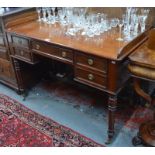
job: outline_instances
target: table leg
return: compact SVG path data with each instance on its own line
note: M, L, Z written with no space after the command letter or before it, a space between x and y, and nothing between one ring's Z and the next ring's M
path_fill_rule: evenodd
M23 98L24 101L26 96L27 96L26 93L27 95L25 88L24 89L24 84L21 72L21 68L18 60L14 58L12 58L13 65L15 70L15 74L16 76L19 89L18 92L20 94L22 94Z
M108 138L106 142L106 144L110 144L112 142L114 135L114 131L115 133L114 129L115 119L115 112L117 108L117 95L110 95L108 101Z

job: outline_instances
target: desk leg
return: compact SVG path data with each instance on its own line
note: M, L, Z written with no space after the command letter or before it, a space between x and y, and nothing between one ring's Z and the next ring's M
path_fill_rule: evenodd
M19 62L17 59L12 58L13 65L15 70L15 74L16 76L19 89L19 93L18 91L19 94L23 94L23 100L25 100L26 94L24 87L23 80L21 72L21 70Z
M106 144L110 144L112 142L114 135L114 131L115 117L115 112L117 108L117 95L110 95L108 101L108 138L106 142Z

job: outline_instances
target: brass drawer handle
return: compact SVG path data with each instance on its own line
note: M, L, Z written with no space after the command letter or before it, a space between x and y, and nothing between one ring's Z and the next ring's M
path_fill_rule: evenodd
M94 81L94 75L92 74L88 74L88 79L92 81L93 79Z
M62 53L62 57L66 57L67 55L67 53L63 51Z
M93 65L94 63L93 59L88 59L88 63L89 65Z
M36 44L36 49L39 50L40 49L40 45Z
M22 57L24 55L24 51L21 50L20 53Z

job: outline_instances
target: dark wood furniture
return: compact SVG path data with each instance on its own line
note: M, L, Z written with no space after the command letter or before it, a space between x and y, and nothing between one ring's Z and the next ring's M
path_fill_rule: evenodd
M140 84L140 80L146 80L150 81L155 82L155 29L152 29L149 33L149 38L147 42L139 47L134 53L129 56L130 61L129 68L129 69L133 76L134 81L134 85L135 91L149 103L152 108L155 104L155 88L153 93L151 97L148 93L147 93L143 91ZM135 137L133 140L133 144L136 145L140 144L142 142L150 146L155 146L155 111L154 114L154 119L150 121L144 122L140 127L138 137Z
M74 79L81 83L100 90L109 94L108 108L109 112L108 129L108 138L107 143L111 142L114 135L114 131L115 113L117 106L117 96L120 91L123 87L125 83L129 78L129 74L127 68L128 61L127 56L143 43L147 40L148 31L147 31L134 38L131 42L126 41L120 42L115 39L119 37L118 29L114 29L108 32L105 32L103 35L92 38L87 38L89 37L79 35L75 37L65 35L64 30L65 32L66 27L63 27L57 23L53 25L49 25L45 23L41 23L36 21L33 21L22 24L18 26L11 27L7 29L7 35L9 43L11 50L11 54L16 72L18 82L21 91L25 90L25 86L23 82L24 77L21 73L22 69L19 64L20 61L23 61L32 65L35 65L39 61L37 55L50 58L54 60L68 64L72 66L74 70Z
M9 9L4 8L4 13L0 15L0 82L1 82L17 90L17 91L19 90L19 86L17 82L16 74L15 74L10 57L10 50L6 33L5 31L8 27L18 25L25 22L33 20L37 18L35 9L33 8L7 8Z

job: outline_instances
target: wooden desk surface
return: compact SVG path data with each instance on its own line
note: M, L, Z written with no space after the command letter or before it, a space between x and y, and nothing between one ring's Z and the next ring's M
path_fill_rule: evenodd
M147 41L146 43L139 47L134 53L129 56L129 58L132 62L137 64L139 65L146 66L146 67L155 69L155 50L152 50L147 47Z
M132 44L126 41L121 42L116 40L117 39L119 35L118 30L117 28L111 30L111 31L103 33L102 35L91 38L84 36L79 35L77 36L69 36L65 35L64 30L65 32L66 27L62 27L61 25L57 23L53 25L50 25L45 23L41 23L36 21L32 21L24 24L9 28L7 31L13 33L27 37L47 42L62 46L81 51L87 53L96 55L100 57L106 58L114 60L121 60L135 49L135 47L143 41L146 36L143 34L139 35L135 40L135 42L132 41Z

